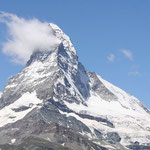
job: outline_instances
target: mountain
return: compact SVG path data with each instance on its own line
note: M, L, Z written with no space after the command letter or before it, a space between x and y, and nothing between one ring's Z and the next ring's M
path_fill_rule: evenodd
M0 149L3 150L81 150L125 150L129 149L136 150L150 150L150 112L138 99L106 81L96 73L87 71L82 64L78 61L78 57L75 49L70 39L57 25L50 23L49 25L53 30L56 37L61 41L59 45L48 51L35 51L30 58L25 67L19 74L9 79L0 97Z

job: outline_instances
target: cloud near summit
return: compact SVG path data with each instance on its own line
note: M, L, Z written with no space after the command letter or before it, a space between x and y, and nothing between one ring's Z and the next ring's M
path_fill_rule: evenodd
M59 41L54 35L52 29L48 24L47 22L42 22L35 18L31 19L27 19L21 18L13 14L8 13L4 12L0 12L0 23L2 23L6 24L7 30L7 41L1 44L3 45L2 51L7 55L11 56L13 62L20 64L25 64L30 57L33 52L37 50L43 51L46 50L50 50L59 43Z

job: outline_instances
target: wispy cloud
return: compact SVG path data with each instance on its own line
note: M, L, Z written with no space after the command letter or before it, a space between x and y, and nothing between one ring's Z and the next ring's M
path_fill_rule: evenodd
M124 54L124 56L130 60L131 61L133 61L133 55L131 51L124 49L120 51Z
M109 62L113 62L115 59L115 55L114 54L110 54L107 58L107 59Z
M128 75L131 76L140 76L141 75L139 71L131 71L133 72L128 72Z
M141 76L142 75L140 71L139 72L140 66L139 65L135 65L135 64L131 66L131 70L132 71L128 72L128 76Z
M2 23L6 24L7 28L7 36L8 40L4 43L3 42L3 47L2 51L6 54L10 56L11 56L12 60L17 63L22 64L26 63L26 62L34 51L38 50L41 51L50 50L56 45L59 43L59 40L54 36L52 28L50 26L49 27L47 22L42 22L37 19L33 18L34 19L29 19L21 18L17 16L14 14L12 14L4 12L0 12L0 23Z

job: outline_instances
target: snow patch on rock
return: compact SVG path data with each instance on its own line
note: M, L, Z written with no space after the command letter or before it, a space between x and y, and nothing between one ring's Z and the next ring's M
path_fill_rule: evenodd
M16 141L16 139L11 139L11 144L14 144Z
M5 107L0 110L0 127L7 125L9 123L13 123L23 118L32 110L37 107L39 107L38 103L39 104L42 103L42 100L38 99L36 96L36 92L32 92L34 93L26 93L21 96L23 97L21 97L13 103L8 106ZM19 108L23 106L28 107L28 109L21 111L16 111L18 112L14 111L14 110Z

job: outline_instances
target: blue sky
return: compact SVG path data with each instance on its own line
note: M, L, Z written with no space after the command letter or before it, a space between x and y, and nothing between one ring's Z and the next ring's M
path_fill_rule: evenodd
M55 23L63 29L65 33L70 36L78 53L79 59L83 64L90 71L96 72L105 79L118 86L141 100L143 104L150 108L150 94L149 90L150 80L150 31L150 0L123 0L125 1L117 0L74 0L28 0L24 1L16 0L11 1L9 0L1 0L0 5L0 10L3 11L15 14L20 17L27 18L25 19L37 18L41 21L51 22ZM1 92L9 77L17 73L24 67L10 62L10 58L2 53L2 46L0 46L0 67L1 71L0 76L0 90ZM6 29L4 24L0 24L0 45L6 40Z

